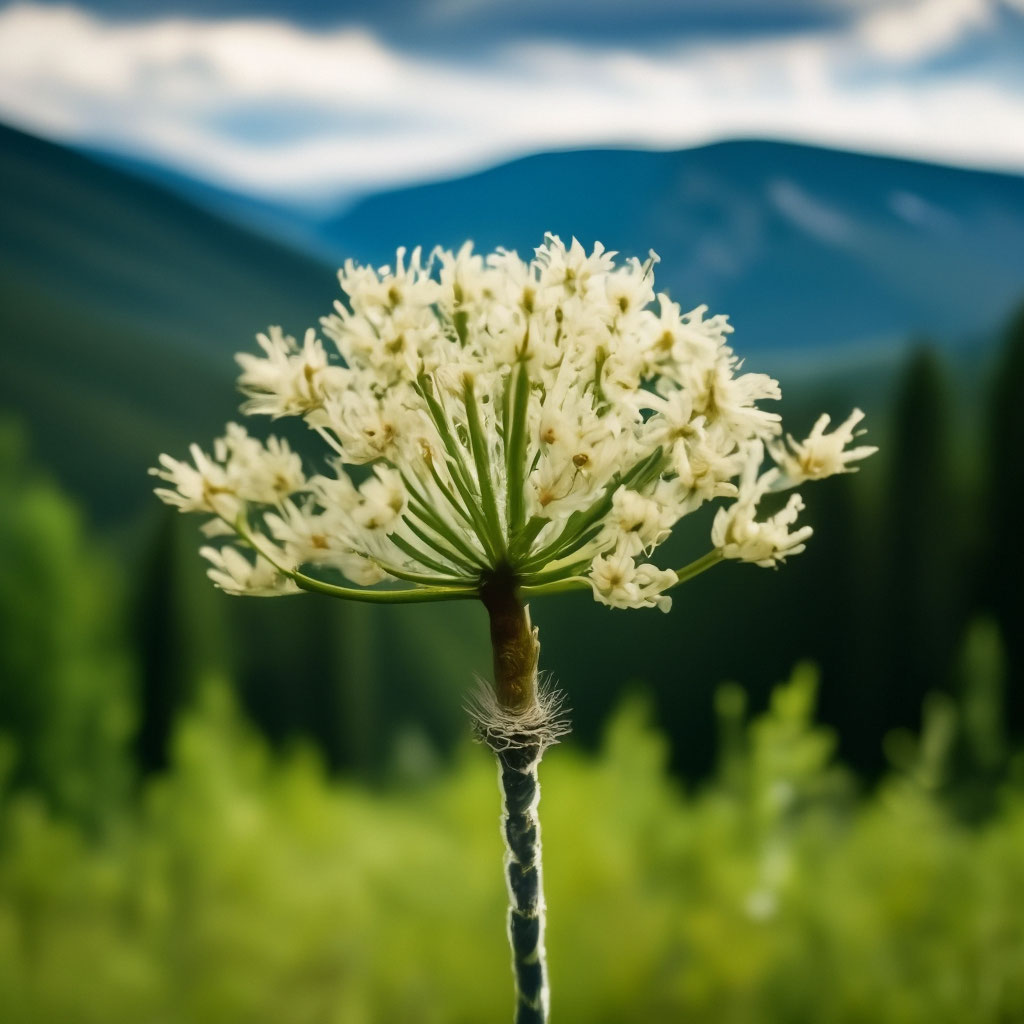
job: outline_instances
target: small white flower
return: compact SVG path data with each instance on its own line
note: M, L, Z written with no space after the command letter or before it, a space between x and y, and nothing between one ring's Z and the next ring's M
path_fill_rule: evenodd
M280 553L279 564L293 567L312 565L333 568L360 585L370 585L382 581L387 575L366 554L352 550L348 539L353 533L349 521L338 511L317 513L311 499L301 508L291 501L284 502L279 512L265 514L264 520L268 533L278 545Z
M306 414L320 408L327 392L345 379L342 368L329 366L326 352L312 329L307 330L301 350L293 337L284 334L280 327L271 327L268 332L257 336L258 343L265 353L264 359L244 352L235 356L243 371L239 378L239 389L250 398L241 406L244 412L275 417Z
M393 470L383 466L376 466L372 475L359 487L360 502L352 511L352 518L363 530L388 533L395 528L405 507L406 501L406 493L399 474Z
M563 518L590 505L601 488L608 484L629 450L622 440L622 426L613 414L598 416L591 407L576 406L569 414L563 409L554 410L554 417L542 417L540 434L541 444L537 470L529 478L531 510L536 514Z
M611 513L606 521L605 532L609 540L619 545L632 556L653 551L670 533L673 517L672 513L651 497L647 497L625 487L619 487L613 496Z
M620 549L608 555L595 557L590 577L590 581L596 600L611 607L620 608L639 608L656 607L665 612L671 608L671 598L662 593L678 582L676 573L648 564L637 565L625 550Z
M274 504L305 488L306 482L300 456L292 451L287 442L272 436L264 443L250 436L244 428L237 424L227 424L226 434L214 443L214 458L224 466L226 477L233 492L242 500L262 504Z
M850 416L830 433L825 432L831 419L826 413L819 417L807 438L802 442L795 441L792 435L787 435L788 446L778 443L769 445L770 454L784 474L786 486L795 486L807 480L816 480L841 473L858 471L851 463L865 458L878 451L876 446L860 446L850 449L846 448L862 431L855 431L855 427L865 417L861 409L854 409Z
M593 253L588 255L578 240L573 238L568 250L557 236L547 235L544 244L536 249L537 263L540 267L539 283L542 289L559 291L568 296L588 296L595 279L603 286L605 276L613 270L615 253L606 251L601 243L596 243Z
M150 473L171 484L172 488L157 488L154 493L164 501L176 507L183 512L203 512L232 521L241 507L237 494L224 466L214 461L195 444L189 448L193 461L193 466L164 454L159 457L160 467L151 469Z
M199 553L212 564L207 574L217 587L232 595L259 596L279 596L285 594L298 593L299 589L292 580L277 570L269 561L258 554L251 560L229 544L220 548L202 547ZM268 542L264 542L265 549L274 550Z
M615 329L624 334L637 326L638 317L647 312L647 308L654 299L653 277L639 260L635 258L627 262L624 272L606 275L604 279L606 297ZM652 263L656 258L652 252Z
M759 441L750 446L739 487L739 496L735 502L717 512L712 527L712 542L723 557L750 562L763 567L773 567L788 556L801 553L813 531L809 526L791 530L805 504L799 495L792 495L784 508L774 515L760 521L756 519L758 503L778 479L778 469L772 469L758 476L758 471L763 459L763 448Z
M656 372L672 373L673 369L695 363L706 366L713 364L719 350L725 346L725 335L733 330L726 317L720 316L704 321L707 306L702 305L682 315L680 305L671 301L666 294L658 294L659 314L651 319L643 344L650 369L647 375L654 376Z

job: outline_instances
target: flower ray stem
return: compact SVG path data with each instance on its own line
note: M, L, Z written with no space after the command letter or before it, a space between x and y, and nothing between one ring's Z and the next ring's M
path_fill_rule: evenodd
M469 526L472 532L486 549L485 558L497 559L497 553L491 544L486 525L477 507L474 496L461 479L450 458L446 462L449 469L452 481L466 505L463 505L442 480L432 460L427 461L428 468L435 485L452 507Z
M453 483L465 503L465 511L471 517L473 526L481 542L488 550L488 555L495 564L500 560L503 550L499 535L494 536L488 523L479 506L482 500L473 485L473 478L461 448L454 435L443 407L433 391L433 379L427 374L421 374L418 380L418 391L426 403L428 412L448 456L447 462ZM439 487L445 490L431 462L430 468Z
M472 521L475 532L482 545L486 548L493 564L498 564L501 560L504 547L499 537L493 535L487 521L481 511L477 499L471 488L461 480L459 474L449 461L449 465L452 475L452 480L465 502Z
M437 489L458 515L471 529L475 529L474 521L469 511L463 506L458 498L442 479L431 458L427 463L429 473L434 484ZM457 482L453 474L453 483ZM424 506L430 508L429 503Z
M593 555L591 557L521 576L521 586L531 588L559 582L574 578L589 570L593 560Z
M677 581L673 586L677 586L699 575L725 559L723 555L718 549L713 549L704 555L676 571Z
M425 402L429 416L438 432L439 438L453 463L453 474L461 475L464 483L469 483L471 478L463 458L462 451L453 433L443 407L434 392L434 380L429 374L421 373L417 378L416 389Z
M525 583L519 587L519 592L522 597L529 598L591 589L591 583L586 577L579 575L542 583ZM677 579L670 589L690 580L723 561L725 557L716 548L676 571Z
M454 586L435 587L420 586L412 590L376 590L347 587L330 584L306 575L295 569L285 568L261 549L249 532L241 517L234 522L218 515L219 519L229 525L248 546L283 575L290 579L302 590L339 598L364 602L391 604L473 599L480 595L477 586L468 587Z
M412 483L407 475L402 474L402 479L410 493L409 509L423 524L445 540L468 560L467 565L479 569L485 568L487 564L486 555L480 551L475 551L461 538L452 525L446 523L440 513L434 509L431 503ZM428 468L437 487L462 520L472 527L472 520L455 498L444 486L432 464L428 463ZM460 560L454 557L455 563Z
M538 516L534 516L515 533L509 552L510 556L513 560L518 560L527 552L541 532L551 523L550 519Z
M474 459L484 515L492 541L502 557L505 553L505 548L503 534L491 472L487 436L482 423L473 380L467 374L463 394L472 453Z
M475 552L456 535L433 524L429 518L422 516L410 503L410 507L415 515L420 516L423 525L418 524L411 516L405 518L406 526L429 548L448 558L453 564L463 567L468 574L476 574L486 567L486 562L479 552ZM458 551L467 561L463 561L454 551ZM432 538L428 530L433 532L436 536ZM445 541L450 545L451 550L447 547Z
M413 559L421 565L449 578L447 582L452 582L451 577L460 575L465 576L467 584L475 581L471 570L466 573L459 573L432 554L441 554L437 545L427 545L427 551L423 551L396 531L388 534L388 539L405 554ZM392 571L379 559L374 559L387 571ZM403 517L403 524L408 526L408 517ZM399 573L391 573L398 577Z
M476 580L470 577L460 576L441 563L423 561L425 556L403 538L392 535L389 538L399 549L425 566L436 569L438 575L420 572L396 565L383 559L370 556L365 556L384 571L397 579L426 586L440 587L453 586L476 586Z
M534 585L524 585L520 587L520 593L523 597L530 598L540 596L546 596L576 591L592 590L590 580L582 576L577 576L552 582Z
M514 366L506 387L508 412L505 441L507 491L506 496L506 518L509 537L513 536L524 527L525 519L525 506L524 493L527 446L527 437L530 382L525 360L521 360Z
M441 401L434 391L434 378L424 373L417 378L417 390L426 403L428 413L438 433L439 438L448 456L453 479L459 486L460 494L466 488L473 492L473 480L463 447L457 438Z
M297 571L283 570L296 584L302 590L345 599L371 603L394 604L425 603L437 601L465 600L478 598L477 588L455 587L418 587L412 590L364 590L338 586L321 581Z

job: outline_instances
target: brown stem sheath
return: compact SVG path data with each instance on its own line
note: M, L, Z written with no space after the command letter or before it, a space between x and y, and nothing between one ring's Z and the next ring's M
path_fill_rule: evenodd
M512 580L496 577L482 584L480 595L489 615L493 658L495 691L500 707L511 712L525 711L533 707L537 699L537 676L539 645L526 608L520 603Z

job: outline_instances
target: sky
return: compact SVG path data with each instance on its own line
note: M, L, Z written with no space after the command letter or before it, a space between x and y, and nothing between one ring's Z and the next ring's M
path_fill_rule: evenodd
M408 183L451 177L536 151L608 145L672 149L735 137L779 138L1024 173L1024 0L451 0L351 2L220 0L94 0L88 3L0 2L0 120L46 137L150 162L240 193L286 202L326 202Z

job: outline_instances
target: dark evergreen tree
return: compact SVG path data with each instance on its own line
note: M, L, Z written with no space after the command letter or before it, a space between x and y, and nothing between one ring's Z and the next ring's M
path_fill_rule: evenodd
M890 726L914 724L927 692L948 688L963 623L957 593L961 586L966 544L964 515L965 499L959 486L950 420L951 399L944 369L935 352L922 346L911 357L897 392L890 435L880 550L882 558L873 588L876 614L872 624L876 680L870 691L880 723Z
M987 570L983 601L998 621L1006 649L1008 702L1012 721L1018 729L1024 727L1024 547L1019 540L1024 507L1024 409L1020 389L1024 383L1024 308L1020 309L1008 326L1003 347L993 379L989 407L986 505L984 517Z
M826 684L820 691L821 714L826 721L840 725L839 738L844 758L871 772L882 768L880 731L887 724L878 709L884 705L886 681L872 671L870 616L875 597L875 570L868 559L867 540L875 523L866 521L879 507L865 500L869 496L877 501L873 479L881 468L870 461L859 471L803 488L808 505L805 520L816 529L807 549L787 570L800 585L793 595L793 622L799 623L799 637L804 655L819 666Z
M132 633L136 640L140 675L140 718L137 739L137 758L143 771L161 770L167 765L168 745L177 713L195 697L200 680L212 674L224 674L228 667L229 650L219 596L205 578L204 565L196 550L195 527L170 510L162 510L143 558L132 604Z
M383 759L377 734L392 690L376 652L374 619L382 610L303 595L268 601L230 597L218 593L215 598L228 608L241 695L247 711L273 741L281 744L300 737L314 742L332 769L354 770L369 776Z

